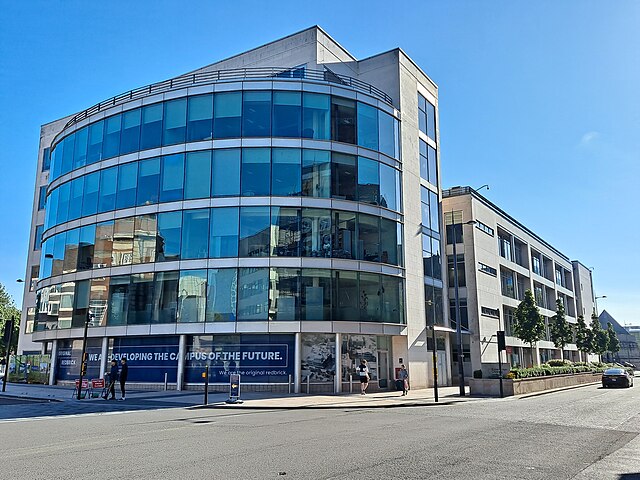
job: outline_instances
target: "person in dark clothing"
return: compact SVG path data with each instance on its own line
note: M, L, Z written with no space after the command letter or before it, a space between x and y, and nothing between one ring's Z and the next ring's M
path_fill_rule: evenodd
M118 366L116 360L111 360L111 366L109 376L109 383L106 399L115 400L115 384L118 379Z
M121 367L119 375L121 394L121 401L125 401L125 384L127 380L128 374L128 367L126 358L122 358L121 361Z

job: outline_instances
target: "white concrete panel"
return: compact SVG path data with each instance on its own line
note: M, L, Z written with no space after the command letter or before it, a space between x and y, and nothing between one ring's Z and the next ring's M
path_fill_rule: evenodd
M241 138L241 145L244 147L271 147L271 137L265 138Z
M188 143L185 147L185 151L189 152L190 151L208 150L213 148L213 140L204 140L206 141L201 141Z
M115 214L112 210L111 212L107 212L98 214L96 217L96 222L98 223L106 221L113 220L115 216Z
M158 262L151 264L156 272L161 271L168 271L179 270L180 265L180 261L171 261L169 262Z
M361 333L364 334L373 334L380 335L384 333L384 329L382 324L368 323L365 322L361 323Z
M176 334L204 334L205 330L205 323L204 322L200 323L178 323L176 326Z
M124 218L128 217L135 216L136 212L136 207L131 207L133 208L128 208L120 210L115 211L114 216L114 218Z
M331 258L302 258L302 268L322 268L327 269L331 268Z
M209 208L211 201L209 198L202 198L204 199L186 200L183 203L183 207L185 210L187 209Z
M176 201L174 202L162 203L158 205L158 212L166 212L171 211L182 210L183 208L183 202L181 201Z
M359 270L362 271L367 272L380 273L382 269L382 268L381 264L369 262L368 262L363 261L359 262Z
M176 145L165 146L161 148L162 155L168 155L185 152L186 149L184 144L178 144Z
M131 273L134 274L144 273L153 271L153 265L151 264L137 264L131 266Z
M208 263L207 259L198 259L194 260L184 260L180 261L180 270L197 269L206 269Z
M250 258L238 258L238 266L242 268L251 267L269 267L269 257L261 257L259 258L255 257Z
M318 333L332 333L332 322L322 321L301 321L301 332Z
M269 324L269 333L293 333L301 331L301 326L300 322L292 321L270 321Z
M150 330L150 335L172 335L176 333L176 326L175 322L170 324L152 324Z
M215 90L213 84L211 85L207 85L188 87L188 95L197 95L211 93Z
M242 145L242 141L239 139L216 139L214 140L213 141L213 145L214 149L223 148L238 148Z
M271 81L255 80L246 80L242 82L244 90L272 90L273 85Z
M106 334L106 327L90 327L88 330L88 337L94 338L99 337L104 337Z
M110 275L114 276L119 275L123 275L130 274L132 269L132 265L123 265L125 266L121 266L111 267L111 270Z
M308 149L325 150L331 150L331 142L327 140L302 139L302 148Z
M236 324L236 332L241 333L268 333L269 329L269 321L263 321L247 322L237 321Z
M158 94L146 97L145 96L142 100L142 105L147 105L155 103L162 102L164 98L164 94Z
M178 90L175 90L164 93L164 100L168 100L183 97L187 95L188 93L188 89L186 88L182 88Z
M271 197L271 206L289 206L298 207L302 205L302 199L299 197Z
M286 138L273 138L271 142L271 147L292 148L302 148L302 139Z
M209 322L205 324L205 334L228 334L235 333L235 322Z
M302 268L302 259L299 257L270 257L270 267L293 268Z
M222 258L218 259L209 259L207 263L207 268L233 268L238 266L239 262L238 258Z
M243 89L243 87L242 82L225 82L221 83L216 83L214 86L214 91L216 92L231 91L238 91Z
M240 197L224 197L222 198L212 198L210 201L210 206L213 207L240 206Z
M126 335L128 336L149 335L150 333L150 325L129 325L127 326Z
M270 197L255 196L257 197L240 197L240 204L243 206L270 206Z
M135 212L136 216L140 215L144 215L156 213L158 212L158 204L154 204L152 205L148 205L136 207Z
M335 333L343 333L360 334L360 323L358 322L335 321L331 322L332 326L332 331Z

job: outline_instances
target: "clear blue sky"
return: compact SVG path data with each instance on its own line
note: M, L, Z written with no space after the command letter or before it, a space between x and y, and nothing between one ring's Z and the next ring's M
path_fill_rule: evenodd
M521 2L505 1L323 2L312 9L299 0L290 2L44 1L19 2L0 0L0 159L3 169L0 179L0 278L20 305L23 291L14 279L24 278L40 125L72 113L131 88L166 79L317 24L359 59L400 45L439 86L442 173L444 186L491 184L487 197L570 257L594 268L596 294L609 296L598 303L621 322L640 324L639 186L640 181L640 2L620 0L615 2L580 0Z

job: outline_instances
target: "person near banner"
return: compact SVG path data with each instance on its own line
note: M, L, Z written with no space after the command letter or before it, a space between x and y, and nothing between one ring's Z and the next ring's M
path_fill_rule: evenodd
M361 395L365 395L368 385L370 378L370 372L365 359L361 359L360 364L356 369L360 379L361 385Z
M121 368L119 374L120 387L121 391L121 396L120 400L124 402L126 394L125 386L128 376L128 367L126 358L121 358Z
M118 367L117 362L115 359L111 361L111 366L109 374L109 383L107 391L104 399L114 400L116 399L115 394L115 384L118 379Z
M404 364L402 364L400 369L398 373L398 381L401 382L402 389L403 391L402 395L404 396L408 394L409 384L408 380L409 378L408 370L406 368Z

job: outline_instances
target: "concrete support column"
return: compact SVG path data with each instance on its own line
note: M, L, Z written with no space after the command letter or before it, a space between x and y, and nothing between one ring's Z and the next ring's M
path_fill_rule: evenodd
M539 366L540 364L540 349L538 343L536 343L535 348L532 352L533 357L534 355L533 362L533 366Z
M179 338L178 364L177 371L177 380L176 389L179 391L183 390L185 360L187 335L182 334Z
M108 337L103 337L102 340L101 350L100 369L100 378L105 379L105 373L107 368L108 352Z
M57 340L52 340L51 358L50 365L49 380L48 385L54 385L55 383L56 374L57 356L58 344Z
M294 393L299 394L301 391L301 333L297 332L295 335L294 360Z
M334 389L335 393L342 393L342 380L341 349L342 337L340 333L335 333L335 366Z

